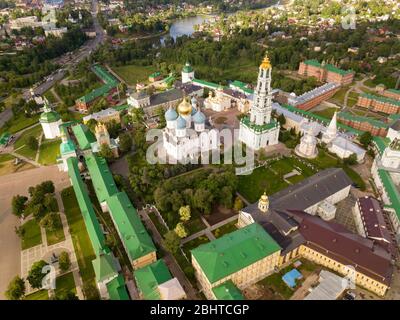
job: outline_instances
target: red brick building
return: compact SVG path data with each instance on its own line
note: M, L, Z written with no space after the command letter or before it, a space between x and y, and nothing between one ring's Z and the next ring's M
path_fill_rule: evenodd
M316 60L307 60L300 63L299 67L298 74L305 76L315 77L318 81L323 82L333 82L338 83L343 86L351 83L354 78L355 72L351 70L343 70L331 64L320 63Z
M386 137L390 124L379 121L371 118L359 116L354 115L347 112L341 112L337 114L338 121L345 125L346 125L358 130L370 132L372 135L377 136Z
M400 100L400 90L393 89L389 89L384 91L382 92L384 93L382 93L385 97L397 100Z
M385 97L372 95L365 93L364 94L360 94L357 102L357 106L367 108L377 112L382 112L388 114L400 114L400 101L393 99Z

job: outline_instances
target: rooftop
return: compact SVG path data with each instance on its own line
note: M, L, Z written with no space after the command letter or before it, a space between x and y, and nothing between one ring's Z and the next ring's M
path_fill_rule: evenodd
M257 125L254 123L250 122L250 118L247 116L246 116L242 118L240 122L252 130L256 131L257 132L262 132L267 131L273 128L276 128L279 124L278 122L271 120L271 122L267 124L261 125Z
M312 60L308 60L304 61L305 64L326 69L328 71L336 73L341 75L345 75L350 74L355 72L351 70L344 70L337 67L331 64L326 64L324 65L320 63L316 60L314 59L310 59Z
M80 149L82 150L86 150L91 148L91 143L95 142L96 140L93 134L89 129L88 127L82 124L79 124L72 127L72 130L75 136L78 143Z
M262 259L272 254L281 250L281 248L259 224L254 223L231 233L225 235L220 238L199 246L191 251L192 256L197 262L210 282L213 283L241 270Z
M229 280L218 286L213 288L212 290L217 300L244 300L244 298L241 292L235 285L231 280Z
M108 283L107 284L107 290L109 294L110 298L110 300L130 300L129 297L128 293L125 286L125 282L123 277L120 273L118 276Z
M367 93L364 93L360 94L360 96L365 98L377 101L384 103L390 104L394 106L400 107L400 101L393 99L381 96L378 96Z

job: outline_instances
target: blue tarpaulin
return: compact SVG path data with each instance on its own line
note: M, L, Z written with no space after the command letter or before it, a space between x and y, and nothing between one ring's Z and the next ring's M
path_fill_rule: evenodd
M296 281L297 279L301 279L303 277L301 273L296 269L292 269L292 270L286 273L282 278L282 279L290 288L294 288L296 285Z

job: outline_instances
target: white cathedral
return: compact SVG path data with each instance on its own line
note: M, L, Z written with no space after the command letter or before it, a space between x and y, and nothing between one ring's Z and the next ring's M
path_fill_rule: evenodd
M257 84L254 94L253 103L250 109L250 116L245 116L240 123L239 140L246 144L250 149L258 150L267 146L278 144L279 133L280 127L279 123L271 119L272 105L271 73L272 69L270 62L267 56L266 56L260 66Z
M193 97L190 103L186 98L186 96L176 109L171 107L165 112L166 126L163 132L163 146L168 156L173 159L179 162L184 162L191 159L198 159L201 153L207 153L212 150L217 150L219 147L219 136L217 130L210 130L206 128L206 117L197 105L197 101L195 97Z

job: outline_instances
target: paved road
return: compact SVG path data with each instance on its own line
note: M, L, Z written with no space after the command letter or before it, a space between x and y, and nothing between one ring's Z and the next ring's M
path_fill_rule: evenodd
M61 57L54 60L54 63L61 65L62 67L54 72L49 76L45 82L34 85L34 93L40 95L41 95L55 85L55 83L61 80L65 77L66 73L66 69L77 64L81 61L88 57L99 45L105 41L106 35L104 31L100 25L97 18L98 8L98 4L97 0L92 0L92 5L93 27L96 32L96 36L94 39L87 41L85 45L80 48L73 53L72 58L67 54L66 54ZM28 88L23 92L23 96L26 100L30 98L30 93Z
M0 113L0 127L4 127L3 126L7 121L11 119L13 114L11 108L8 108L6 109Z
M20 240L15 233L14 228L19 224L19 220L11 213L11 201L13 196L17 194L27 195L29 186L35 185L47 180L52 180L55 185L56 191L60 191L71 184L66 173L59 173L57 166L51 166L32 169L27 171L15 173L10 175L0 176L0 250L1 254L0 265L0 299L5 299L4 293L10 280L19 273L21 267L20 262L21 257L20 252L21 248L20 244Z

